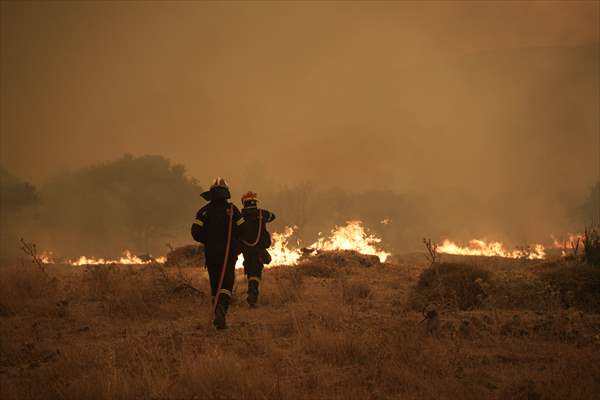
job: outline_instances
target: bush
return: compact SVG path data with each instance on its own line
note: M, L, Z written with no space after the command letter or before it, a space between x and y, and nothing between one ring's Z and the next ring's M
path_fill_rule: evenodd
M45 274L36 266L29 264L25 264L18 266L4 267L0 268L0 307L2 314L7 315L30 313L45 315L53 314L56 310L57 303L63 300L64 293L60 290L57 280Z
M320 278L330 278L336 275L336 270L334 267L324 264L320 262L316 262L311 260L306 260L299 263L296 268L302 273L309 276Z
M560 302L563 307L575 307L588 312L600 312L600 269L586 264L548 264L548 269L540 273L540 278L558 291Z
M501 272L494 275L489 288L485 288L487 296L485 301L485 305L491 308L512 309L526 309L538 311L551 310L557 308L559 302L556 290L552 288L549 284L534 276L524 274L517 276L513 273Z
M483 286L489 282L489 272L482 270L475 266L458 263L437 263L422 272L417 283L411 299L411 304L414 309L421 310L429 304L438 304L445 308L464 310L474 309L480 306L486 295Z
M595 266L600 266L600 232L596 229L592 229L588 230L586 229L583 242L584 248L584 259L589 263Z
M337 266L344 267L351 266L370 267L379 265L380 263L378 256L374 255L365 255L353 250L334 250L330 251L319 251L314 255L308 256L307 259L313 262L325 264L332 266Z
M166 257L165 267L201 267L205 265L203 247L200 245L188 245L180 247L171 250Z

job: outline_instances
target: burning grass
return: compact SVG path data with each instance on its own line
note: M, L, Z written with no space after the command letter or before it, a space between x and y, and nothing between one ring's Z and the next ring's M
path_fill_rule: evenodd
M183 399L281 399L450 398L473 399L488 398L593 399L600 390L600 317L585 295L581 304L549 301L535 311L530 306L549 294L544 288L551 287L560 301L560 290L593 293L596 269L566 263L538 265L506 260L499 266L494 259L442 264L429 268L398 257L398 265L381 264L371 268L320 257L319 262L307 260L294 267L275 267L264 271L258 309L248 309L244 303L245 280L239 272L227 332L217 332L209 328L206 271L200 268L166 268L159 265L82 267L47 265L47 276L33 266L0 267L1 312L0 393L1 399L109 399L128 398ZM443 292L452 307L440 308L437 324L422 323L421 309L413 310L413 302L434 300ZM445 287L437 287L440 277Z

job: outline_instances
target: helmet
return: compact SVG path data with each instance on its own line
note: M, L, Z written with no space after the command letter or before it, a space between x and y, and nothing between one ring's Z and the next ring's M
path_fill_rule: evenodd
M210 187L210 190L203 192L201 195L204 199L208 201L230 199L230 194L229 187L224 178L218 177L214 181Z
M225 179L220 177L217 177L212 184L210 188L211 190L215 188L222 188L229 189L229 187Z
M241 199L242 203L245 203L251 201L257 202L257 195L255 192L249 191L243 195Z

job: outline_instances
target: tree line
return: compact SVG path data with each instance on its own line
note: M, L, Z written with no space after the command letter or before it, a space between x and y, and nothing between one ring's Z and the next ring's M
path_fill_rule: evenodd
M190 242L189 227L197 209L204 203L198 195L204 190L196 178L188 176L184 166L157 155L134 156L126 155L116 160L62 173L38 187L22 180L0 166L0 250L3 258L18 254L20 236L39 243L39 248L51 249L57 254L67 257L80 255L117 256L126 248L138 253L164 254L168 250L166 244L180 245ZM281 231L285 225L298 227L295 239L300 239L304 245L312 243L320 233L326 236L333 227L354 219L362 220L368 229L383 239L389 250L411 250L411 244L418 246L422 237L451 237L461 240L471 238L472 232L491 232L490 226L499 231L513 232L518 229L513 219L505 218L505 227L488 215L496 212L488 203L475 200L461 193L445 193L439 197L395 192L388 190L374 190L352 193L340 188L323 188L307 183L292 185L255 187L253 180L240 186L259 191L262 204L279 215L271 229ZM591 187L588 194L570 212L574 227L589 226L600 222L600 182ZM536 221L522 222L535 225Z

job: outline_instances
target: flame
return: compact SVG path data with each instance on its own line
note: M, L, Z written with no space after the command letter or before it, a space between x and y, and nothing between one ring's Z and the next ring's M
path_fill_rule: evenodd
M133 265L150 263L152 261L145 261L141 260L138 256L133 255L129 250L125 250L124 255L118 259L114 260L99 258L81 256L78 260L74 261L69 261L70 264L78 266L81 265L97 265L110 264L114 263L119 264Z
M50 264L53 262L52 259L52 252L49 252L45 251L37 258L44 264Z
M557 239L552 235L553 241L553 246L558 249L561 249L561 256L566 258L567 254L567 250L573 251L576 255L579 249L584 246L584 238L585 240L584 234L577 233L573 234L574 233L567 233L568 238L562 241L562 242Z
M311 247L314 251L323 250L327 251L336 250L353 250L363 254L378 256L381 262L385 262L390 254L378 248L381 239L371 234L366 233L360 221L350 221L344 226L337 226L332 230L329 238L319 238ZM271 256L272 260L269 266L288 265L296 265L303 254L298 243L292 247L289 242L297 227L285 227L282 233L272 232L272 245L268 250ZM166 257L159 257L155 259L143 260L126 249L123 256L117 259L110 259L82 256L75 260L69 260L65 262L74 266L89 265L119 264L136 265L148 264L153 262L162 263L166 262ZM236 268L243 268L243 257L241 254L236 263ZM54 263L49 252L43 260L47 263Z
M350 221L344 226L337 226L332 230L329 238L320 238L309 247L314 251L323 250L327 251L336 250L353 250L366 255L377 255L382 263L389 257L390 253L378 249L377 245L381 243L381 239L366 233L360 221ZM288 265L296 265L302 255L302 251L297 247L290 247L289 240L297 227L285 227L283 233L274 232L272 235L272 245L268 250L273 260L269 266ZM240 255L236 264L236 268L243 268L243 255Z
M441 253L458 255L498 257L510 258L539 259L544 259L546 254L544 245L536 244L523 249L507 250L505 246L500 242L492 241L487 242L483 240L474 239L469 242L469 246L463 247L447 239L437 247L437 251Z
M166 257L152 258L148 260L143 260L138 256L134 255L127 249L119 259L109 259L92 257L82 256L74 260L70 259L65 261L64 263L76 266L89 265L123 264L128 265L141 265L153 263L162 263L166 262ZM52 257L52 252L48 252L44 251L38 258L45 264L53 264L58 263Z
M298 227L285 227L283 233L273 232L272 235L272 245L268 250L271 256L272 260L270 264L267 267L283 265L296 265L302 254L300 250L296 248L289 248L289 238L293 235L296 228ZM236 268L243 268L244 257L241 253L236 263Z
M382 263L389 257L390 253L378 249L377 245L381 243L381 239L371 234L367 234L364 229L361 221L348 221L346 226L337 226L331 231L331 235L328 239L320 238L310 247L316 250L354 250L362 254L369 255L377 255Z
M578 241L583 244L584 239L584 235L579 233L569 233L567 234L568 238L567 239L561 242L556 238L552 236L553 240L553 246L558 249L567 249L573 247Z
M297 248L291 250L288 246L288 242L297 227L286 227L283 233L274 232L272 235L272 246L268 249L272 259L271 265L295 265L301 256L301 251Z
M382 239L366 232L361 221L348 221L345 226L335 226L328 238L321 237L308 248L317 251L353 250L366 255L375 255L384 263L391 254L379 248ZM546 248L541 244L535 244L526 247L508 250L502 242L472 239L467 246L462 246L446 238L437 248L438 253L471 256L502 257L507 258L537 260L546 258ZM285 227L282 233L272 232L272 245L268 250L272 258L271 266L288 265L292 266L297 264L303 253L298 242L292 247L289 242L297 227ZM64 263L76 266L115 264L140 265L153 263L165 263L167 258L163 256L146 260L139 257L126 250L119 259L108 259L82 256L74 260L69 260ZM568 240L561 242L552 236L554 248L565 250L578 241L583 241L584 235L568 233ZM38 258L45 264L57 263L52 257L52 252L44 251ZM235 268L243 268L243 255L239 255ZM384 225L390 224L391 220L385 219L380 222Z

